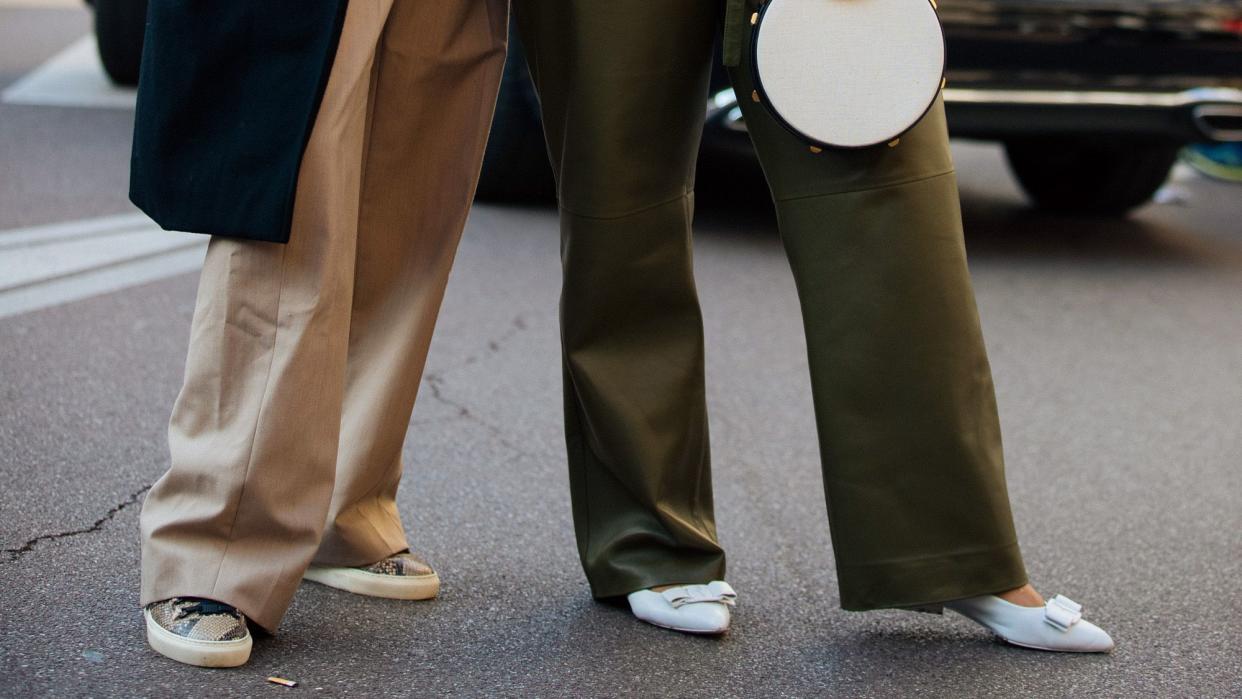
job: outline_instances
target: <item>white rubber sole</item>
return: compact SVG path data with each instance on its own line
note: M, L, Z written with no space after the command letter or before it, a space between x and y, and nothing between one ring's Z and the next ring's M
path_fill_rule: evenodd
M163 628L154 620L149 611L144 610L148 643L153 650L171 659L189 665L212 668L236 667L245 664L250 658L252 647L252 638L248 635L243 639L231 641L207 641L184 638Z
M423 576L401 576L372 573L354 568L349 568L322 566L311 566L304 575L304 579L360 595L401 600L427 600L435 598L438 594L440 586L438 575L434 573Z

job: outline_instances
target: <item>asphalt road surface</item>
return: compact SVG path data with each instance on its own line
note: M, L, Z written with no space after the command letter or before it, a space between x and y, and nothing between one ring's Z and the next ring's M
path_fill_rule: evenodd
M465 234L406 445L407 475L399 502L416 544L442 572L443 597L427 604L372 600L305 584L277 637L259 639L248 667L209 672L170 662L146 648L137 603L139 553L137 519L144 492L166 467L165 424L182 372L196 277L182 270L76 294L77 299L0 318L0 696L263 696L286 692L322 696L1133 696L1238 697L1242 688L1242 190L1179 172L1160 200L1124 222L1042 216L1025 207L994 146L956 143L973 273L999 392L1014 510L1029 570L1039 590L1078 599L1119 644L1111 656L1056 655L1007 647L962 618L897 612L851 613L840 611L822 496L803 342L794 291L767 206L753 197L705 196L697 236L698 276L705 314L718 521L740 601L732 633L719 640L686 637L641 624L619 608L592 602L575 558L565 472L557 346L558 241L553 210L477 205ZM92 219L134 212L125 199L130 110L0 103L0 270L7 240L88 237ZM88 33L85 10L0 1L0 87L12 84ZM265 684L269 674L297 680L296 690ZM77 252L62 246L48 270Z

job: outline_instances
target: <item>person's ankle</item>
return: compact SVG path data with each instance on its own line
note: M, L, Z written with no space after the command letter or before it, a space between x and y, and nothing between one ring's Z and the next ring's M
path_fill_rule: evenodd
M1001 592L995 593L996 596L1012 604L1025 607L1043 607L1046 603L1040 594L1029 583L1022 586Z

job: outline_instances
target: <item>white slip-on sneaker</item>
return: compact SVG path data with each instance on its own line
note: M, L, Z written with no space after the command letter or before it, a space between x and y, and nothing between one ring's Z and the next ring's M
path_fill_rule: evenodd
M408 551L393 555L367 566L346 567L311 565L304 575L304 579L357 594L375 597L404 600L428 600L437 596L440 585L438 575L423 559Z
M245 617L232 606L201 598L177 597L149 604L144 610L148 642L152 649L171 659L190 665L219 668L240 666L248 661L252 647L252 639L246 624Z
M986 627L1010 644L1033 649L1063 652L1110 652L1115 646L1109 634L1093 624L1082 619L1082 606L1061 595L1054 596L1042 607L1026 607L1014 604L993 595L985 595L944 603L945 607L957 612Z
M638 619L663 628L694 634L722 634L728 630L731 622L731 609L736 603L736 593L730 585L723 581L715 581L705 584L678 586L658 592L649 589L636 591L627 596L632 612Z

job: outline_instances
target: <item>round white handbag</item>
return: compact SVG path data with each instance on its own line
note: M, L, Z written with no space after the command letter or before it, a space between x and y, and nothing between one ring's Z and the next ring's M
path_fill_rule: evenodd
M931 107L944 83L945 43L933 0L767 0L751 20L753 27L751 65L756 89L753 98L763 104L779 123L814 147L858 148L891 142L918 122Z

